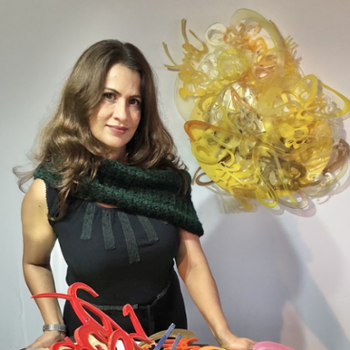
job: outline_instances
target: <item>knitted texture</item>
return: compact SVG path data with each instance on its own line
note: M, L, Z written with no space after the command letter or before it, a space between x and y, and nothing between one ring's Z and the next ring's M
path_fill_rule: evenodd
M177 227L181 228L200 236L203 234L203 229L193 205L191 198L191 190L190 186L184 195L180 194L184 184L184 180L180 174L171 170L147 170L125 165L113 160L105 160L99 168L96 177L91 181L82 181L85 185L80 185L75 193L71 193L70 196L90 202L95 202L113 205L119 209L130 213L158 219L166 221ZM48 182L53 188L59 188L60 178L57 174L52 173L46 168L37 168L34 173L34 178L40 178ZM190 183L190 176L187 171L182 171Z

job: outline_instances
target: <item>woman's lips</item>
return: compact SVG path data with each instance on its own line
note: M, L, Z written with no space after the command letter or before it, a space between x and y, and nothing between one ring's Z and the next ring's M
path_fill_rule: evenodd
M125 134L125 133L128 129L125 127L110 125L107 125L107 126L113 133L118 134L120 135Z

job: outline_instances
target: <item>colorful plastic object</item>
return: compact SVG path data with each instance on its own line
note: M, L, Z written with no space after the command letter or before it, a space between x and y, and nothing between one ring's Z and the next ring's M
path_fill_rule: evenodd
M129 317L135 329L135 333L129 334L123 330L120 326L104 313L96 307L78 297L76 292L80 289L84 290L95 297L99 295L93 289L82 283L78 282L71 285L68 289L67 294L53 293L46 293L35 295L32 298L45 297L54 297L66 299L71 303L73 309L83 325L76 329L74 333L75 344L67 336L64 341L58 342L50 346L50 350L58 350L62 349L69 350L94 350L98 349L102 350L102 346L96 347L91 345L90 340L92 335L98 342L106 345L108 350L115 350L118 341L122 341L125 350L143 350L136 341L141 341L147 344L151 344L152 342L145 333L131 306L127 304L123 308L123 315ZM96 321L90 314L97 315L101 322Z
M198 340L191 331L179 329L174 329L175 325L171 324L167 330L154 334L148 338L134 312L133 308L128 304L123 307L123 315L130 318L135 330L135 333L128 334L115 322L103 312L96 307L78 297L77 292L79 289L84 290L96 298L98 295L92 288L80 282L71 285L68 289L67 294L55 293L45 293L34 295L33 298L48 297L62 298L68 300L71 304L76 314L83 325L76 329L74 333L75 343L67 337L62 341L56 343L50 346L50 350L115 350L118 341L121 341L125 350L158 350L162 349L167 350L222 350L224 349L216 346L200 346L193 343ZM266 341L255 344L253 350L294 350L281 344ZM97 316L100 322L96 321L91 315ZM91 344L92 337L98 344Z
M347 117L350 110L350 100L322 82L312 73L303 77L295 51L296 45L290 37L283 39L274 23L251 10L240 9L232 16L229 26L217 23L209 27L203 41L190 31L197 45L190 43L186 31L186 21L182 20L182 28L184 56L181 63L176 63L172 58L167 47L163 42L164 49L172 64L165 67L178 72L175 97L178 110L185 120L185 129L190 138L191 149L203 172L195 174L194 179L198 185L209 186L220 193L224 191L235 198L239 207L252 211L252 199L256 199L265 206L272 208L279 204L294 208L307 208L310 198L326 195L347 171L349 146L341 137L343 119Z
M284 345L272 342L265 341L263 342L256 343L253 349L254 350L295 350L291 348Z

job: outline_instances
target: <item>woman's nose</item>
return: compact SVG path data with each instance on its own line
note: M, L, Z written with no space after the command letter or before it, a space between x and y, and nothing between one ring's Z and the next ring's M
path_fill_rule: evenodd
M114 104L113 113L113 117L116 119L126 119L127 117L128 112L127 107L127 103L121 99L117 99L119 100Z

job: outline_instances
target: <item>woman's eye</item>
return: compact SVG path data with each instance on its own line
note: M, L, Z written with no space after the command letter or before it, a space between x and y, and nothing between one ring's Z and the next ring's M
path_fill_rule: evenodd
M115 99L115 97L113 93L111 93L107 92L103 94L103 96L105 99L110 100Z
M135 98L131 99L130 98L129 104L132 105L137 106L141 106L141 101L137 99L133 99Z

